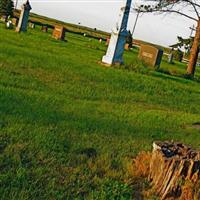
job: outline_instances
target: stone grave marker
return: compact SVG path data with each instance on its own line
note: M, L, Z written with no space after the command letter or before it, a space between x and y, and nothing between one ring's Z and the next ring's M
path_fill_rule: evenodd
M139 53L139 57L142 61L152 67L159 67L162 60L163 51L160 49L153 46L147 45L141 45L140 51Z
M29 22L29 27L33 29L35 28L35 24L31 22Z
M22 8L20 16L18 25L16 29L17 32L22 32L20 31L25 32L26 32L28 23L29 14L31 9L32 9L28 0L27 0L25 4L22 5Z
M127 42L124 47L125 50L130 50L130 46Z
M18 25L18 21L20 21L16 18L12 18L12 22L13 26L17 26Z
M66 29L62 26L55 26L53 32L52 37L58 40L65 40L65 35Z
M6 28L8 29L12 29L13 27L12 21L10 19L7 23L6 21Z
M41 29L41 31L47 33L48 31L48 27L46 26L42 26Z
M171 64L173 63L173 48L172 48L168 56L168 63Z
M108 46L110 42L110 38L106 38L106 46Z
M107 50L106 54L103 56L102 60L102 64L106 65L107 66L115 65L119 65L123 64L123 60L124 46L126 42L126 38L128 35L127 26L129 18L129 12L130 14L132 0L125 0L120 10L119 19L118 23L116 25L112 31L110 41Z
M173 63L173 53L170 53L168 56L168 63L171 64Z

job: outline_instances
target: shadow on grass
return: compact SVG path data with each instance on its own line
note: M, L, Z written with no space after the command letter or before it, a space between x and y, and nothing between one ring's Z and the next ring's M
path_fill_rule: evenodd
M143 190L144 192L143 180L140 179L142 178L136 178L138 179L134 181L133 186L133 191L134 189L133 195L133 199L140 200L144 200Z
M169 68L171 69L157 68L150 67L140 60L136 58L135 60L131 62L124 65L118 66L116 68L124 70L131 71L138 73L150 75L154 77L155 77L167 80L167 79L170 80L185 84L191 82L189 81L200 83L200 75L199 77L196 73L195 76L195 77L188 76L186 73L185 75L183 70L181 70L181 67L183 67L180 63L170 64L178 67L177 69Z
M133 71L137 73L145 74L153 76L159 78L167 80L167 79L181 83L189 83L190 81L200 83L200 77L196 74L195 73L195 77L179 72L177 71L179 70L174 69L168 70L170 69L156 68L150 67L145 64L145 63L138 59L137 59L133 62L128 64L123 66L123 65L118 68L125 70L132 71ZM178 63L177 65L179 64L179 68L181 65Z
M118 120L110 115L108 115L103 118L99 119L99 116L95 114L95 110L92 112L87 112L88 107L83 107L70 101L64 103L68 103L68 109L63 110L63 101L56 101L53 97L47 96L33 95L29 94L25 94L16 90L9 90L5 89L1 91L3 95L2 95L0 99L0 107L2 116L12 116L16 122L21 121L28 124L37 124L43 126L47 126L51 125L56 127L60 125L65 124L65 128L78 131L80 133L84 132L91 133L99 132L104 133L114 134L114 135L127 132L127 133L132 132L136 133L139 131L137 127L122 120ZM5 124L7 122L1 122Z
M200 83L200 77L198 76L193 77L186 74L182 74L174 72L175 73L171 73L169 70L161 69L162 68L155 70L155 73L152 73L152 76L158 77L164 79L172 80L180 83L187 83L191 81L197 82Z

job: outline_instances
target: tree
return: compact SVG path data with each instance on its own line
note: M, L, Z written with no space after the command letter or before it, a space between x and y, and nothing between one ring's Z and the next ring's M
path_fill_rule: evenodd
M7 19L9 15L10 16L12 17L13 15L14 6L14 2L11 0L0 0L0 16L6 16Z
M178 36L177 39L178 39L178 43L172 45L169 47L175 48L179 48L177 47L182 48L183 47L186 51L191 49L192 48L193 40L194 42L194 37L187 38L183 38L180 36Z
M184 48L185 52L186 57L187 56L189 55L194 41L194 37L187 38L183 38L179 36L176 38L178 39L178 43L171 45L170 47L174 49Z
M153 3L146 5L141 5L135 9L140 10L140 12L149 12L168 13L175 13L183 16L195 21L197 23L195 36L194 39L190 53L190 57L189 62L187 69L187 75L193 77L194 75L199 52L200 34L200 0L154 0ZM146 0L146 3L150 1ZM186 10L187 7L187 12Z

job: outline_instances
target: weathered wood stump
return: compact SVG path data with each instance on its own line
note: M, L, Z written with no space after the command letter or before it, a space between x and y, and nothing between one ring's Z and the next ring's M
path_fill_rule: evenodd
M194 150L189 147L184 145L180 143L162 142L153 142L153 150L151 159L150 163L150 167L149 180L151 181L153 188L156 192L161 198L162 200L170 198L173 199L179 198L183 192L183 188L187 180L188 181L194 184L198 182L200 177L200 152ZM188 200L194 199L194 197L190 197Z

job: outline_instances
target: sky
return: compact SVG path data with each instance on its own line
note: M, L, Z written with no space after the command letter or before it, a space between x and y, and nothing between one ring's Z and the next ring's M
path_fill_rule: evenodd
M104 31L111 32L112 28L116 25L121 7L123 3L123 0L29 0L32 7L31 13L32 12L75 24L81 23L81 25L99 29ZM191 31L189 27L196 25L194 21L178 15L176 14L164 14L164 15L148 13L149 14L140 14L138 21L133 37L136 39L138 39L165 46L173 45L177 40L177 36L181 36L187 39L190 35ZM136 13L132 11L129 18L128 30L132 31L133 27L136 17ZM19 8L25 0L18 0L18 8ZM136 5L140 4L139 0L137 0Z

